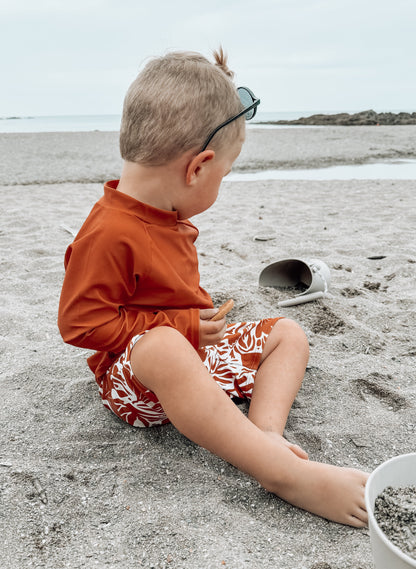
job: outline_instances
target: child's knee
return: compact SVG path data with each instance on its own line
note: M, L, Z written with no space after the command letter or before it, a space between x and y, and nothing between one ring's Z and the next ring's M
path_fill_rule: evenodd
M175 329L167 326L159 326L146 332L135 345L131 354L131 360L133 365L134 360L140 359L142 361L145 359L149 359L155 361L153 358L168 357L170 353L178 355L177 350L183 348L183 346L189 343L183 335Z
M170 327L160 326L146 332L136 343L131 352L130 359L131 366L133 373L143 385L152 391L156 392L159 380L165 377L171 377L177 361L186 358L187 352L195 352L194 348L182 334L175 329Z
M298 349L302 349L309 354L309 343L306 335L304 331L298 323L293 320L287 318L283 318L277 321L275 326L279 328L281 338L292 343L297 346Z

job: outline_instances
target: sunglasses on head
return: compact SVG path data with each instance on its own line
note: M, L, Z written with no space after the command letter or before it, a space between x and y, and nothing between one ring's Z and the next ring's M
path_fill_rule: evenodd
M232 122L237 119L244 115L247 121L252 119L256 115L257 107L260 103L260 99L257 99L254 95L251 90L246 87L238 87L237 91L240 98L240 100L244 107L241 112L222 123L212 131L206 140L200 152L203 152L207 147L215 135L218 131Z

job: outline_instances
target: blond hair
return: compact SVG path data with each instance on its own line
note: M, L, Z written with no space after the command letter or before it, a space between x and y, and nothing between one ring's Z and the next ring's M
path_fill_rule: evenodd
M120 132L120 147L121 155L124 160L147 165L160 165L165 164L191 149L199 150L211 132L221 123L241 111L242 107L236 88L232 80L233 73L228 69L226 56L221 47L218 52L214 52L215 65L198 53L188 52L173 52L150 61L131 85L125 97ZM244 122L243 118L229 124L215 135L209 146L219 152L231 143L240 133Z

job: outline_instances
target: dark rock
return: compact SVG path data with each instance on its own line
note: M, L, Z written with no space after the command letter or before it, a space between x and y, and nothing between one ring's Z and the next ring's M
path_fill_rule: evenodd
M287 125L333 125L344 126L367 125L412 125L416 124L416 112L410 113L403 112L395 113L390 112L378 113L373 110L364 111L352 114L347 113L329 114L317 114L288 121L282 120L269 122L266 124Z

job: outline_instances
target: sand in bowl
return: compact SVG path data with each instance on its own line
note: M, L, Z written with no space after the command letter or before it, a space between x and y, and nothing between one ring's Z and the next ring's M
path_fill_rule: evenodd
M416 486L410 486L395 488L389 486L376 498L374 510L375 517L380 528L391 542L411 558L416 559Z

